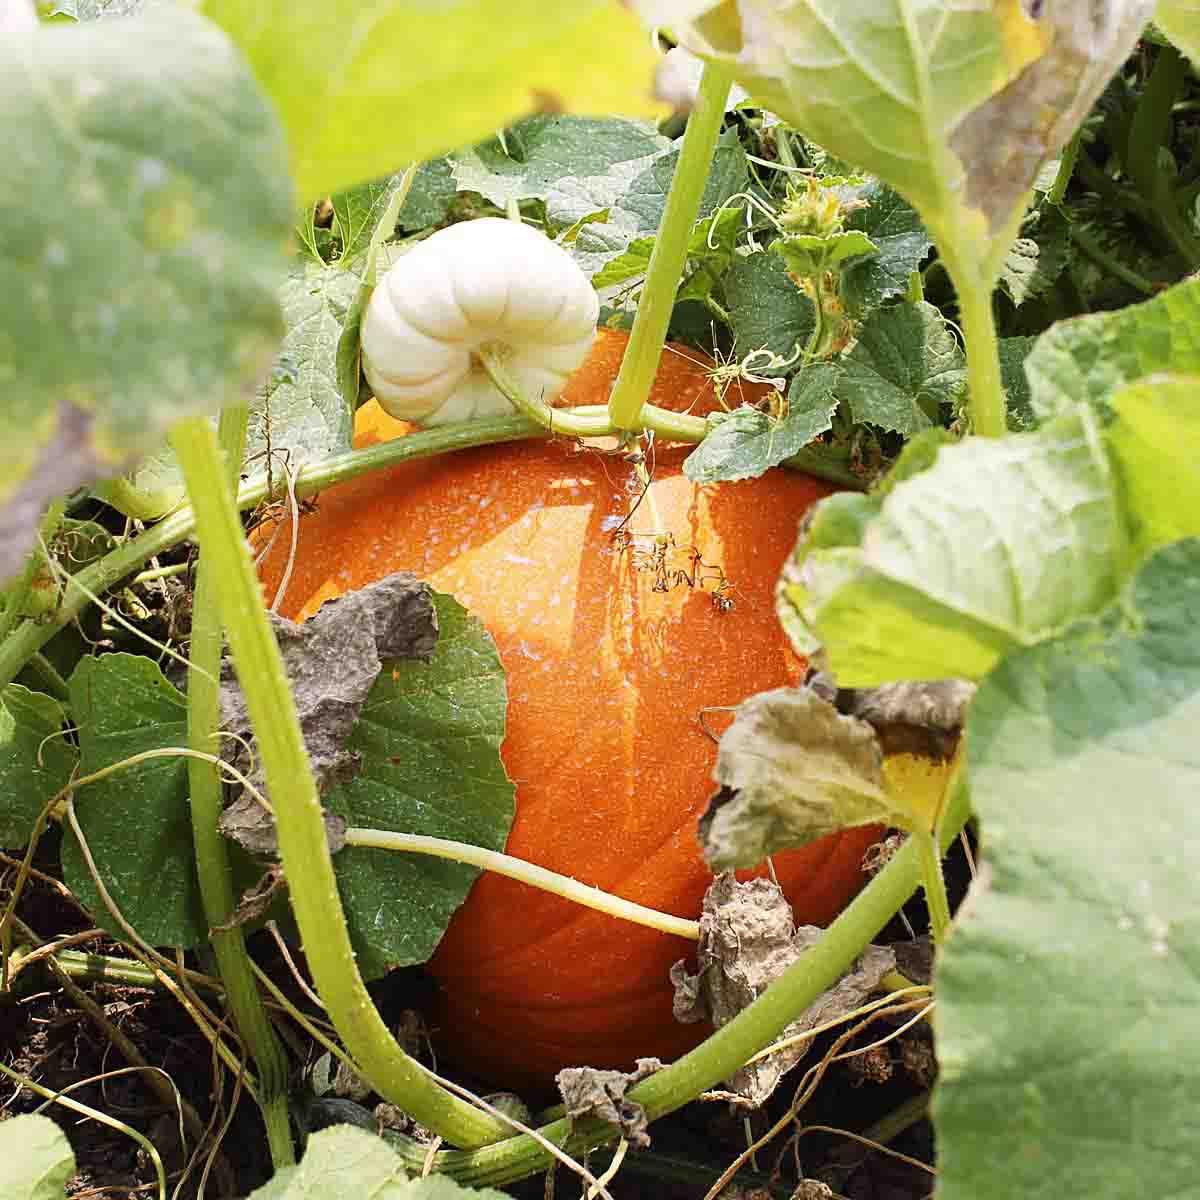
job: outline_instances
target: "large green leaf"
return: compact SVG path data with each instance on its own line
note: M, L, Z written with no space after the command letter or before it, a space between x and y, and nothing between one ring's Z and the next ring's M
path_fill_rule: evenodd
M68 781L77 756L73 746L62 737L64 714L61 704L53 698L11 683L0 692L0 846L23 846L28 840L36 820L46 803L59 792Z
M790 365L777 370L756 367L756 372L768 377L794 369L800 353L813 331L815 316L813 304L789 277L783 260L777 254L761 253L738 259L726 274L724 281L726 305L735 339L734 353L740 360L755 350L765 349L778 356Z
M956 338L935 306L924 303L895 305L876 310L859 331L855 347L840 361L837 395L848 404L854 421L909 435L941 423L943 405L955 406L966 391L966 363Z
M1200 5L1193 0L1159 0L1154 15L1155 22L1170 38L1173 43L1195 62L1200 61Z
M494 644L483 627L449 596L436 596L439 642L430 663L398 660L384 668L369 696L346 746L360 757L361 771L354 780L330 792L325 802L354 826L439 836L502 850L514 815L514 788L500 760L499 749L504 733L506 694L503 671ZM441 859L349 846L334 858L341 892L361 968L368 977L379 976L390 966L425 961L433 951L455 909L461 904L478 874L475 869Z
M581 222L568 248L589 278L628 250L635 239L657 234L679 155L679 148L669 148L653 155L614 163L605 172L595 175L572 175L553 183L546 197L547 218L552 226L563 229ZM714 154L697 214L699 221L712 216L724 202L745 189L748 179L746 154L735 138L725 138Z
M569 109L595 114L654 115L651 84L656 54L634 16L613 0L549 6L539 0L461 0L453 4L388 0L365 7L356 0L205 0L204 9L244 50L289 131L295 175L305 199L333 192L458 147L474 144L531 111Z
M460 191L475 191L500 207L512 200L545 199L554 185L571 176L603 175L614 164L657 154L671 147L670 140L657 133L651 123L613 118L600 119L583 117L538 115L521 122L505 132L502 141L498 137L449 156L453 176Z
M935 1099L941 1195L948 1200L987 1200L1194 1195L1200 1166L1195 1089L1200 1067L1195 1015L1200 957L1200 842L1195 833L1200 760L1195 732L1200 722L1200 543L1190 539L1156 553L1113 609L1046 643L1012 653L983 684L972 706L968 727L973 807L980 820L984 873L938 964L936 1028L941 1077Z
M1034 413L1042 419L1070 408L1073 403L1082 402L1101 406L1122 385L1157 372L1200 373L1200 279L1184 282L1143 303L1057 323L1041 336L1025 362Z
M179 417L216 411L263 370L277 344L280 326L276 289L283 276L292 202L282 141L273 113L228 39L208 21L171 5L139 15L82 24L59 23L0 40L0 111L4 112L6 165L24 197L0 216L0 379L5 379L0 406L0 580L14 568L45 500L126 464L158 443Z
M866 207L853 210L846 219L846 229L864 232L878 250L877 254L850 265L841 273L840 294L849 308L860 316L887 300L904 293L908 286L910 273L917 269L931 248L931 241L917 213L896 191L877 181L873 181L856 196L866 203Z
M1200 376L1183 377L1159 377L1126 387L1111 400L1116 419L1105 431L1110 457L1114 466L1115 483L1130 524L1134 556L1141 556L1178 539L1200 535Z
M100 877L123 916L149 944L190 947L202 943L208 935L195 873L185 756L173 755L119 768L106 777L78 789L75 795L76 813ZM124 653L82 659L70 680L72 712L79 726L80 774L87 775L145 751L187 746L185 698L166 680L153 660ZM97 891L76 838L68 833L62 845L63 877L100 926L126 937Z
M1035 434L1013 435L1003 440L973 439L939 449L933 467L893 485L881 499L857 498L852 520L840 498L824 502L783 588L782 601L796 609L825 646L840 685L862 687L903 679L980 678L1008 651L1051 635L1076 617L1103 608L1119 587L1125 537L1103 457L1085 419L1067 417Z
M0 1194L7 1200L62 1200L68 1180L75 1174L75 1159L69 1143L59 1126L48 1118L40 1115L21 1115L0 1123Z

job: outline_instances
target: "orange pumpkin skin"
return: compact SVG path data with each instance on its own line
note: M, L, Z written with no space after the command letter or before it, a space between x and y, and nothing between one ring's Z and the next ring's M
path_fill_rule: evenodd
M754 692L798 681L801 667L775 617L772 588L806 509L831 489L797 473L780 470L754 481L697 488L679 469L689 448L657 450L651 494L662 526L675 537L671 566L688 568L692 546L731 581L735 611L719 611L709 585L653 592L653 576L614 544L612 530L629 511L625 462L551 440L485 448L405 464L325 491L316 514L302 516L294 571L282 612L306 618L324 601L403 567L459 599L492 632L506 670L509 704L503 759L517 787L517 808L507 852L657 909L695 918L711 878L697 844L696 825L711 796L715 747L697 721L704 708L735 704ZM543 1086L565 1065L629 1066L638 1055L679 1056L708 1032L673 1021L668 968L691 951L687 941L611 918L495 875L484 874L453 919L429 967L442 984L434 1031L444 1055L507 1086ZM879 830L852 830L775 858L775 869L802 923L827 924L862 886L861 857ZM673 408L711 406L711 389L700 365L668 353L651 400ZM565 403L605 403L625 344L622 335L606 335L570 385ZM371 404L358 413L356 443L364 446L407 431ZM278 545L262 569L272 595L285 553ZM652 507L643 501L628 528L637 533L653 530Z

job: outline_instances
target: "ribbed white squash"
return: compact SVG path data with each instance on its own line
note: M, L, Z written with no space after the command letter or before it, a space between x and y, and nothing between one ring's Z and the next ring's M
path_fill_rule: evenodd
M493 385L475 355L484 344L502 344L510 349L508 368L528 398L552 403L588 352L595 335L600 301L589 281L567 252L533 228L505 218L481 218L442 229L404 255L380 280L366 309L361 336L363 371L382 407L394 417L428 426L513 412L511 404Z

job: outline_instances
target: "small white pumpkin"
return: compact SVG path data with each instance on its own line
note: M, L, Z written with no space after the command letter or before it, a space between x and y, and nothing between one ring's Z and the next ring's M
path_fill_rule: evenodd
M508 369L528 398L552 404L593 343L600 302L588 278L565 250L529 226L502 218L482 218L441 229L404 255L382 278L372 294L363 320L361 342L364 373L382 407L394 417L427 426L513 412L512 404L495 388L476 355L484 345L501 345L509 349Z

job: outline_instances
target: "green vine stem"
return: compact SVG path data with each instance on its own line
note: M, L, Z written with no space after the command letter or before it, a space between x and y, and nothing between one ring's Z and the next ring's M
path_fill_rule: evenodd
M194 511L201 550L219 579L218 606L257 740L276 816L280 856L290 888L291 902L313 979L337 1031L374 1089L435 1133L458 1146L475 1147L504 1136L506 1127L445 1091L395 1042L365 988L347 931L322 818L322 810L299 727L293 698L242 530L233 494L213 431L203 418L180 421L169 440L180 464Z
M264 1120L274 1169L295 1163L288 1108L288 1061L264 1008L250 964L241 926L231 922L236 906L227 843L217 827L223 808L223 788L215 763L191 756L187 764L194 849L200 892L213 950L237 1033L256 1061L259 1079L257 1098ZM220 755L217 733L220 722L219 681L223 641L217 594L221 585L215 562L205 553L197 568L190 647L187 696L189 747L206 755ZM218 433L227 477L232 485L243 458L248 408L241 404L222 411Z
M193 508L183 507L65 580L65 591L55 611L40 619L25 619L0 646L0 688L11 682L37 652L87 607L93 595L100 595L128 576L136 574L148 560L193 536L196 527ZM344 452L303 467L296 476L295 490L298 498L308 498L337 483L408 461L469 448L553 436L548 428L521 415L514 414L425 430L361 449ZM844 463L805 449L784 464L850 489L863 490L863 481ZM252 509L269 497L266 481L261 477L240 489L236 503L240 510ZM605 433L613 433L603 406L583 406L564 411L601 422Z
M479 867L564 898L613 917L694 941L699 939L699 923L640 905L515 857L471 844L440 838L367 828L350 827L344 831L345 844L428 855Z
M500 346L482 349L478 358L497 388L521 414L553 434L582 437L610 436L619 432L605 410L602 416L584 414L580 409L555 409L542 402L536 402L527 397L507 369L507 355ZM697 444L707 435L708 425L705 419L684 413L678 413L643 403L641 427L651 429L665 440Z
M651 1122L679 1108L727 1078L759 1051L772 1043L794 1018L840 979L866 947L915 891L921 880L918 850L911 838L801 958L785 971L757 1000L690 1053L631 1089L627 1097L643 1106ZM473 1151L446 1151L433 1156L433 1168L465 1185L501 1186L545 1169L550 1163L549 1155L528 1136L519 1136ZM596 1120L570 1122L561 1120L542 1126L538 1132L576 1157L619 1138L619 1130ZM963 780L951 792L939 828L939 843L943 852L958 835L969 816L969 794ZM429 1148L422 1144L392 1140L411 1167L421 1169L426 1163Z
M956 290L967 364L968 386L968 409L974 434L987 437L1003 437L1007 432L1007 401L1000 370L999 349L993 304L993 291L999 265L997 261L1012 244L1025 206L1021 203L1011 229L995 237L992 242L1001 248L984 260L969 262L947 251L948 241L942 243L942 260Z
M724 115L733 76L723 64L706 63L701 77L696 102L690 113L660 226L655 240L629 342L608 406L611 422L618 430L637 431L643 428L643 409L657 372L675 299L686 261L688 242L696 219Z

